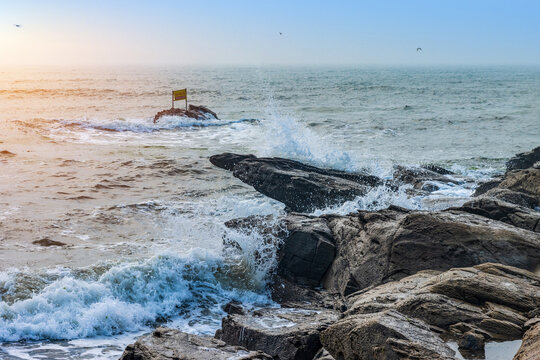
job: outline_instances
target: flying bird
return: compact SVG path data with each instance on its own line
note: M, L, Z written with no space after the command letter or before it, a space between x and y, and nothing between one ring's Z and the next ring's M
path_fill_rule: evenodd
M14 24L14 26L18 28L22 27L22 25L18 24Z
M279 35L283 35L283 33L281 32L279 32Z
M415 50L418 52L421 52L422 50L423 49L419 47Z

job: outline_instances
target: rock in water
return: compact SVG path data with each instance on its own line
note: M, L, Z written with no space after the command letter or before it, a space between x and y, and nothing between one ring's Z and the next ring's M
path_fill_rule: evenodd
M536 148L528 152L521 153L517 154L508 161L506 165L508 171L525 169L532 167L535 163L540 161L540 147L536 147Z
M252 155L241 155L229 153L211 156L209 161L216 166L232 171L233 175L245 183L252 186L258 191L267 196L282 202L292 211L299 212L307 212L352 200L357 196L365 195L372 187L384 184L379 178L368 174L354 173L328 169L322 169L295 161L281 158L258 158Z
M166 116L182 116L191 118L199 120L214 120L219 119L216 113L204 106L189 105L188 110L183 109L179 108L173 108L161 111L157 113L154 117L154 123L156 123L161 117Z
M242 346L248 349L262 351L270 355L277 360L312 360L322 346L319 337L320 332L338 319L338 313L332 310L316 309L267 308L255 311L245 315L229 315L222 320L222 328L216 332L216 338L224 341L228 344Z
M272 360L272 357L259 351L250 351L234 346L228 346L222 341L209 337L205 337L188 334L174 329L162 328L158 328L151 334L140 337L134 344L127 346L120 360L172 360L176 359L189 360L201 360L205 359L220 360L240 359L247 360Z

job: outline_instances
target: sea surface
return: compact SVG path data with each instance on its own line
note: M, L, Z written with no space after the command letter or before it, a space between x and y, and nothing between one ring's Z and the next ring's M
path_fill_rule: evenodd
M276 263L275 251L256 230L243 234L224 228L223 221L255 214L279 216L284 213L284 205L266 197L209 163L208 156L224 152L252 153L259 156L280 156L347 171L362 170L391 179L393 164L415 166L432 162L456 172L461 184L438 184L441 189L425 197L408 197L405 186L394 192L378 187L365 196L335 208L318 209L315 214L384 208L391 204L416 209L438 209L461 204L470 197L478 183L504 171L504 163L511 155L540 145L540 67L437 67L427 68L343 67L172 67L72 68L0 68L0 359L116 359L137 336L163 324L193 333L212 335L220 326L223 305L233 299L255 308L272 304L266 285ZM221 119L201 121L169 116L153 124L153 114L171 106L171 90L187 87L190 103L208 105ZM240 249L223 248L224 237L238 242ZM41 246L59 241L65 246Z

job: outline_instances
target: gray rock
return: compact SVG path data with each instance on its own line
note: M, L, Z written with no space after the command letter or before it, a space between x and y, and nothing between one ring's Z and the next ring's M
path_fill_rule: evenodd
M508 171L525 169L533 166L536 162L540 161L540 147L536 147L536 148L528 152L521 153L517 154L508 161L506 165Z
M485 193L490 190L495 188L502 182L502 178L496 178L480 183L476 189L473 195L474 197L479 196Z
M229 315L222 320L222 328L216 332L216 338L224 341L228 344L242 346L248 349L264 351L276 359L312 360L322 346L319 337L320 332L338 319L338 313L331 310L319 309L315 310L305 309L277 308L268 308L241 315Z
M511 171L506 173L504 179L499 186L499 188L503 188L523 193L528 195L532 197L536 200L536 206L540 205L540 168L531 167L527 169L521 170Z
M510 203L521 206L526 208L533 209L537 206L537 199L530 195L520 192L498 187L488 190L484 195L484 197L490 197L494 198Z
M446 176L450 174L448 171L446 175L441 174L442 170L431 168L432 169L416 167L395 166L395 169L393 175L394 180L400 183L411 184L416 189L422 189L428 191L434 191L439 188L434 188L435 185L428 183L433 181L445 183L459 184L457 183L463 182L452 177ZM438 172L431 170L439 170Z
M158 328L151 334L142 336L133 344L127 346L120 360L199 360L203 359L222 360L229 360L233 359L242 360L271 360L272 357L259 351L251 351L238 347L226 345L224 342L210 337L205 337L188 334L174 329L162 328Z
M394 207L375 212L362 211L344 216L327 216L328 225L332 232L336 245L336 256L322 282L325 288L345 295L384 282L399 279L425 269L446 270L455 267L464 267L489 262L495 262L534 271L540 263L540 234L522 229L477 215L453 210L433 212L410 211Z
M526 324L529 328L524 335L522 345L513 359L514 360L535 360L540 359L540 317L532 319Z
M210 157L210 162L216 166L232 171L234 176L263 194L284 203L290 210L298 212L310 212L316 209L342 203L364 194L372 187L382 185L382 181L378 178L369 174L353 173L335 170L319 168L291 160L279 158L257 158L251 155L242 155L226 153Z
M331 355L337 360L380 359L455 359L455 353L423 322L415 319L409 318L398 312L392 310L378 313L352 315L344 318L333 324L321 333L321 342Z
M465 203L462 207L455 209L486 217L495 220L501 221L514 226L536 232L540 232L540 212L499 200L494 198L486 197L480 197Z

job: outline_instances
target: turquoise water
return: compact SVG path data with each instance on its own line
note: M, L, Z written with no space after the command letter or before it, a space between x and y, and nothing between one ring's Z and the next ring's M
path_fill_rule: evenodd
M0 148L16 155L0 157L0 339L3 343L0 358L117 358L123 347L141 333L163 323L194 333L211 334L220 326L221 306L233 298L255 307L271 303L265 286L275 264L275 254L259 233L238 234L222 226L225 220L255 214L283 215L283 205L257 193L227 173L208 164L208 156L226 151L288 157L317 165L353 171L363 168L381 177L391 177L392 164L416 165L432 161L470 178L460 185L440 184L442 189L424 198L409 198L403 188L393 193L378 187L366 196L333 209L318 209L316 214L381 208L393 204L413 208L436 209L459 204L469 198L478 182L503 171L505 160L515 153L536 147L540 138L540 68L510 67L472 68L142 68L0 69ZM191 103L208 105L221 119L207 122L170 116L153 125L153 114L170 106L170 90L187 86ZM231 237L241 245L239 252L222 249L222 238ZM65 247L42 247L31 242L45 238L66 243Z

